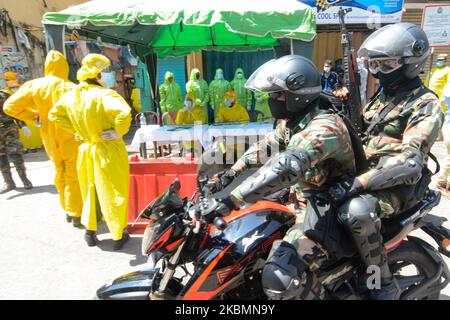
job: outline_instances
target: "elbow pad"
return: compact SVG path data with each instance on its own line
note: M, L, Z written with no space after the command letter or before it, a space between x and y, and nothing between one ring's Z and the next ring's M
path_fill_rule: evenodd
M368 190L379 190L401 185L412 185L417 183L420 179L422 174L424 157L423 152L411 148L404 152L402 157L396 157L393 164L391 162L388 167L382 167L389 161L393 161L392 157L387 157L385 161L381 160L377 168L377 172L368 180Z
M242 200L246 202L253 203L259 200L296 183L305 171L311 165L308 156L303 149L290 149L278 155L261 168L252 176L243 182L235 191L240 195Z

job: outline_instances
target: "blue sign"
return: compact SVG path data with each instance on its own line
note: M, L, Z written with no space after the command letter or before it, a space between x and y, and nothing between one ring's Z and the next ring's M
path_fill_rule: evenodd
M351 7L353 11L346 15L345 22L351 24L365 24L376 27L377 24L386 23L393 23L400 22L401 20L403 4L403 0L330 0L304 0L299 2L301 2L308 5L316 10L317 14L317 24L338 24L339 22L338 11L340 7Z

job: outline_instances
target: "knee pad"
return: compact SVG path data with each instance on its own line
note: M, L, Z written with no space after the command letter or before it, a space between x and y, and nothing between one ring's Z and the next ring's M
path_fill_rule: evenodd
M292 245L284 241L278 240L274 242L274 243L263 270L262 277L262 283L264 291L270 299L279 300L302 298L303 295L307 296L312 286L312 277L309 278L305 285L306 272L307 264L300 259L296 250Z
M352 232L360 236L368 236L379 231L381 227L381 222L378 216L380 210L377 198L368 194L364 194L349 200L339 207L338 212L338 218L340 222Z

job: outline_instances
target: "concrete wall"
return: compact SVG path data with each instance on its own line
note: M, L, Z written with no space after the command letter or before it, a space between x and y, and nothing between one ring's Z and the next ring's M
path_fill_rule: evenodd
M86 0L0 0L0 8L6 9L14 22L23 23L31 26L30 31L41 39L43 39L41 20L44 13L49 12L62 10L70 6L76 5L87 2Z
M42 76L45 57L45 45L43 29L41 22L43 14L47 12L60 11L70 6L80 4L86 2L86 0L0 0L0 11L6 10L10 17L14 26L25 33L32 47L28 49L17 40L19 44L18 48L18 52L25 55L28 67L31 72L18 72L19 83L30 79ZM9 50L17 50L11 28L8 24L7 29L7 35L0 34L0 50L1 54L0 73L3 73L7 69L4 64L6 52ZM2 88L5 84L0 74L0 85Z

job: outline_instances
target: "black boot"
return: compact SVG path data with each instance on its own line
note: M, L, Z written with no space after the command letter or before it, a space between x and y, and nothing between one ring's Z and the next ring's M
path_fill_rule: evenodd
M371 295L374 300L399 300L401 293L401 289L399 286L397 281L390 271L388 265L387 261L380 267L381 285L381 289L375 289L371 291Z
M17 187L16 186L13 179L12 178L11 172L9 170L5 170L1 172L5 183L1 189L0 190L0 194L3 194L13 190Z
M120 250L123 246L130 238L129 234L127 233L123 233L122 239L118 240L115 240L114 243L113 250L116 251Z
M81 223L81 218L79 217L72 217L72 221L73 227L82 229L83 227L83 225Z
M98 240L95 234L95 231L87 230L84 236L84 238L86 242L89 247L96 246Z
M32 189L33 187L32 183L31 183L27 177L26 172L25 166L22 164L17 166L16 165L16 170L19 176L23 183L25 189Z
M66 213L66 221L69 223L73 222L72 221L72 216L70 216L70 215Z

